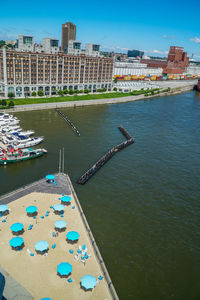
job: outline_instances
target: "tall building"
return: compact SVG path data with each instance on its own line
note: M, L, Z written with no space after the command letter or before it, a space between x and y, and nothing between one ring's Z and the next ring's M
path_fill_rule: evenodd
M76 40L76 25L72 24L74 23L68 22L64 24L62 24L62 38L61 49L64 51L68 45L70 39L71 40Z
M18 51L34 51L34 40L33 36L29 36L19 35L16 43L16 46L15 46Z
M139 50L128 50L128 57L138 57L142 58L142 57L144 54L144 52Z
M77 56L75 55L67 55L61 52L57 54L29 52L22 52L9 50L5 49L0 49L0 96L5 96L7 98L8 92L13 92L16 97L21 97L30 96L32 92L43 91L44 95L54 95L58 89L79 90L88 89L93 92L100 88L105 88L110 91L112 87L113 67L113 59L104 57L90 57L82 54Z

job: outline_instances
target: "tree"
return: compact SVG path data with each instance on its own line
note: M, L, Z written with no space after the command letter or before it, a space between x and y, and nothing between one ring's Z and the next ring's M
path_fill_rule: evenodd
M7 102L4 98L2 101L2 106L6 106L7 104Z
M43 96L43 91L42 90L38 90L37 94L39 95L37 96Z
M0 106L2 106L2 100L0 100Z
M100 92L104 91L100 88L96 90L98 91L96 92Z
M107 90L108 89L104 88L103 87L102 92L106 92Z
M84 89L84 93L88 94L90 91L88 89Z
M16 95L12 92L9 92L8 95L9 98L14 98L15 96Z
M117 77L114 78L114 83L117 83L118 81Z
M115 87L112 89L115 91L117 91L117 88Z
M12 101L9 101L8 106L10 107L14 107L15 106L14 101L10 100Z
M61 89L59 90L58 91L58 95L63 95L63 91Z
M31 95L35 97L37 95L35 91L33 91Z
M68 94L70 92L66 89L64 89L63 92L64 94Z
M73 95L74 93L73 89L70 89L69 92L70 95Z
M81 90L79 90L79 93L83 93L84 92L81 88Z

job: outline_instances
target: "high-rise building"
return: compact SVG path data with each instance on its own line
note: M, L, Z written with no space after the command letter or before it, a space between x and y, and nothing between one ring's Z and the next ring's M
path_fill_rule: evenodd
M68 22L64 24L62 24L62 38L61 49L64 51L68 45L70 39L71 40L76 40L76 25L72 24L74 23Z

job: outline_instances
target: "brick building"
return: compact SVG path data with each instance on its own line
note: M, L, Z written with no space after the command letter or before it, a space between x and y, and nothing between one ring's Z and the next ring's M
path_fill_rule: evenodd
M49 95L56 94L56 90L62 89L68 89L79 90L88 89L91 91L95 91L100 88L105 88L110 91L112 86L113 66L113 59L104 57L92 57L84 55L77 56L73 55L67 55L63 53L51 54L43 53L25 52L11 51L3 48L0 52L0 95L6 97L9 92L14 92L17 98L18 97L30 96L33 91L43 91L44 95Z
M141 61L142 63L146 63L148 67L158 67L156 68L162 67L163 69L163 73L166 74L182 74L185 72L189 62L189 59L186 52L183 52L183 47L181 47L171 46L168 55L168 59L166 60L146 59L142 59Z

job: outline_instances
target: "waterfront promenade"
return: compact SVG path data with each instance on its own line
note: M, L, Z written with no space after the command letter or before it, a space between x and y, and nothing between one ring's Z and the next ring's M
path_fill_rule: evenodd
M27 298L19 298L22 299L39 299L47 297L58 300L69 299L118 299L117 295L86 219L79 202L68 175L61 173L55 175L56 186L47 183L45 179L40 180L1 197L0 204L7 204L11 210L7 217L6 222L0 223L1 231L1 246L0 250L1 260L0 266L4 269L4 273L11 277L18 282L15 288L6 287L6 299L11 299L14 295L19 297L21 292L20 288L26 291ZM20 222L24 224L25 231L23 235L25 245L22 251L13 251L9 245L9 241L12 237L10 226L16 222ZM60 202L59 197L63 193L71 196L71 204L65 207L64 217L60 218L50 207ZM96 277L98 283L93 291L85 291L80 286L80 280L85 274L90 274ZM70 276L73 282L69 283L66 278L60 278L57 274L57 265L63 262L69 262L72 266L72 272ZM46 240L49 244L49 250L47 256L35 253L34 246L36 242L41 240ZM57 220L65 220L68 226L64 232L59 233L57 237L52 237L52 232L55 231L53 223ZM89 256L85 263L75 259L79 246L85 244L87 248L87 252ZM80 236L79 240L76 244L71 244L66 241L66 233L71 230L75 230L79 232ZM36 219L27 216L25 210L28 205L34 205L38 207L38 215ZM45 216L46 210L50 211L49 215ZM28 230L30 224L34 225L32 229ZM103 280L98 280L99 275L103 277ZM56 244L55 250L50 246ZM35 254L30 256L29 251ZM74 254L69 253L70 248Z
M112 104L128 102L141 100L145 100L157 97L159 97L176 94L188 91L193 90L195 84L197 84L197 80L187 80L189 81L178 80L176 81L174 80L170 81L161 81L158 83L157 81L153 82L152 83L152 88L154 84L160 86L160 88L165 89L169 87L172 89L168 92L161 93L154 95L148 96L144 96L144 94L135 96L128 96L117 98L109 98L101 99L87 100L71 101L67 101L67 96L66 98L66 102L59 102L43 103L23 105L18 105L11 109L7 109L6 112L13 112L30 111L37 110L52 109L69 107L73 107L93 105Z

